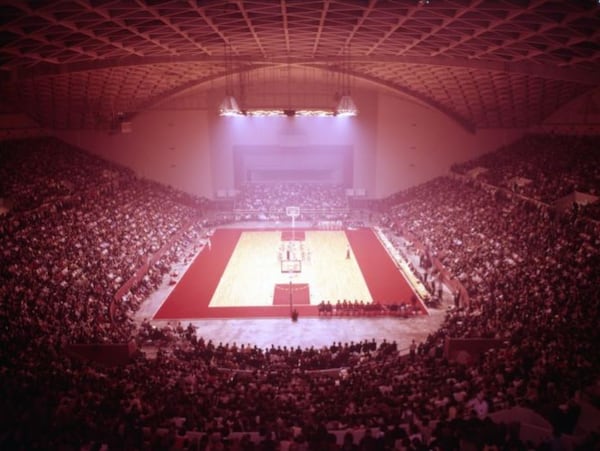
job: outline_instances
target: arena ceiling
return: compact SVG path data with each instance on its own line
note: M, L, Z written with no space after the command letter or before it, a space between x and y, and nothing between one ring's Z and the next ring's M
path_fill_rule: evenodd
M104 127L118 111L130 116L172 98L188 89L223 81L229 72L246 73L282 66L318 69L323 75L348 72L357 83L362 81L412 97L447 114L468 129L496 127L522 127L537 124L568 101L593 91L600 83L600 7L597 0L558 1L554 0L236 0L216 1L184 0L67 0L51 1L0 0L0 95L15 108L25 112L44 126L59 129Z

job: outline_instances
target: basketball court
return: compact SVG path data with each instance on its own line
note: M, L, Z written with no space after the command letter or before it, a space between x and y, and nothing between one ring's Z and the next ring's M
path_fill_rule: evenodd
M423 314L407 319L388 317L319 317L317 305L323 300L359 300L384 303L408 301L414 292L371 229L337 230L292 229L288 227L264 229L231 227L216 229L210 239L210 246L205 246L180 273L174 286L162 287L136 315L138 321L149 319L157 326L180 323L195 325L200 336L217 341L253 344L263 347L273 344L292 346L326 346L334 341L387 340L408 346L412 339L421 340L440 323L443 315L429 312L423 307ZM292 308L299 312L299 322L291 322L290 315Z
M273 290L286 291L287 286L309 285L309 305L317 305L321 300L356 299L372 302L372 298L358 264L354 258L346 259L346 253L349 243L343 231L305 231L303 241L281 241L281 231L243 231L209 304L209 308L218 307L268 306L276 304L281 295Z

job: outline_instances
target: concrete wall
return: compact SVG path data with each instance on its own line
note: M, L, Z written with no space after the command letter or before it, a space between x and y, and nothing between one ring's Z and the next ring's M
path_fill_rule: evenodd
M0 141L5 140L26 138L42 136L46 136L49 132L42 128L30 117L23 113L16 113L8 111L0 111ZM0 102L0 110L2 110L3 106Z
M376 182L375 197L383 197L399 190L422 183L433 178L447 173L453 163L466 161L484 153L494 150L519 138L525 131L516 129L505 129L497 130L491 129L479 130L473 135L447 116L435 110L403 98L382 94L378 96L376 145L377 151L375 175Z
M166 184L194 194L212 197L212 174L207 113L203 111L149 111L135 117L131 125L132 129L130 133L85 130L81 131L59 131L55 133L57 137L109 160L131 168L140 176Z

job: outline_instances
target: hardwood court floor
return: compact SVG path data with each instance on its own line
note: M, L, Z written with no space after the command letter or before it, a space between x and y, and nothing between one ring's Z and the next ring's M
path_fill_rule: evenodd
M337 301L345 299L352 300L357 299L372 303L372 298L355 258L346 259L346 250L350 246L343 231L305 231L305 241L297 242L297 247L302 246L305 252L301 273L293 275L283 274L278 254L281 243L281 231L243 231L210 303L211 307L271 306L273 302L273 292L275 284L287 284L292 279L293 283L309 283L311 305L317 305L323 300Z

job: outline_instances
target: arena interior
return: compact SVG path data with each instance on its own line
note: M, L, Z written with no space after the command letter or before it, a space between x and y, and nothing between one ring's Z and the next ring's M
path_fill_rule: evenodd
M600 450L600 2L593 0L186 0L1 0L0 13L0 450L237 450L326 451Z

